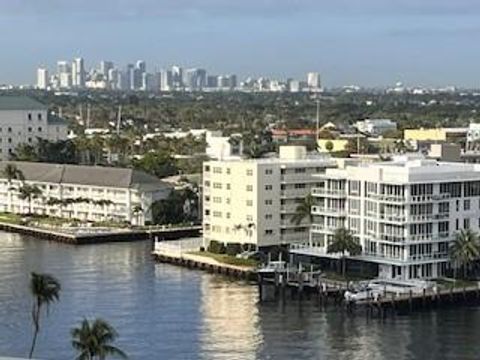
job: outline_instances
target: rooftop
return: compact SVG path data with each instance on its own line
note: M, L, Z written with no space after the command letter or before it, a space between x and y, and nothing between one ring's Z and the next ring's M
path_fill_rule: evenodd
M32 98L25 96L13 96L7 95L9 96L0 96L0 111L3 110L47 110L48 108L46 105Z
M145 190L151 190L169 187L166 183L155 177L144 172L128 168L121 168L62 164L42 163L29 162L1 161L0 168L2 172L7 164L13 164L21 171L27 181L31 181L68 184L73 184L104 187L123 188L133 188ZM4 175L0 173L0 177L4 179Z

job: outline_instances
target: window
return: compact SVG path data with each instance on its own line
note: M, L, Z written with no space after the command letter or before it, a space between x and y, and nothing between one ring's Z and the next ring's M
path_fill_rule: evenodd
M231 169L229 168L226 169L226 174L230 174L231 173Z
M214 167L213 169L213 173L217 174L221 174L222 172L222 168L220 167Z
M218 211L213 211L213 217L219 218L222 217L222 212Z
M229 183L226 184L226 189L229 190L231 189L231 187Z
M302 189L306 188L306 184L302 183L298 183L294 185L294 188L297 189Z
M216 203L220 203L222 202L222 198L220 197L213 197L213 202Z
M231 214L229 213L231 212L227 212L226 214L226 218L229 219L230 219Z
M295 173L304 173L306 172L306 168L295 168Z
M208 165L207 165L204 167L204 171L207 172L211 171L210 170L210 166Z
M230 198L226 198L226 204L230 204Z
M28 120L32 120L32 114L30 113L28 113Z
M265 235L273 235L273 230L269 229L265 230Z
M217 182L214 182L213 184L213 188L216 189L222 189L222 184Z
M40 122L42 119L42 114L40 113L39 112L37 117Z
M468 218L464 218L463 224L463 228L465 229L469 229L470 227L470 219Z
M266 220L268 220L272 219L272 214L266 214L265 217ZM480 223L480 218L479 221Z
M12 132L12 128L10 127L8 127L8 132L11 133Z
M456 230L459 230L459 219L456 219Z
M464 202L464 211L466 211L470 210L470 201L469 199L465 199Z
M8 138L8 143L12 143L12 138Z
M32 132L32 127L28 127L28 132Z
M265 185L265 190L267 190L268 191L273 189L273 186L271 185Z
M246 217L246 221L249 222L253 221L253 216L251 215L247 215Z
M271 169L266 169L265 172L266 175L271 175L273 172L273 170Z
M247 169L246 174L248 176L252 176L253 174L253 170L251 169Z
M274 202L270 199L266 200L265 201L265 205L272 205L273 203Z
M246 200L246 206L253 206L253 201L251 200Z
M246 191L251 192L253 191L253 185L246 185Z
M30 143L32 142L32 138L30 136L28 139L29 144Z
M38 127L38 132L42 132L42 127Z

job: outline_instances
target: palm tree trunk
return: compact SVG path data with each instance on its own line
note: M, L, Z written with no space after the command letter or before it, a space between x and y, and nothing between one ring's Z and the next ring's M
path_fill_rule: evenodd
M33 319L34 325L34 332L31 346L29 354L29 358L31 359L35 348L38 334L39 330L39 325L40 307L38 306L34 307L32 310Z

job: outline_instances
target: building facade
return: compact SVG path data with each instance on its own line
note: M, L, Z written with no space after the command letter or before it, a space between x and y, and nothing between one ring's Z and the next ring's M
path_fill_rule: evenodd
M303 202L312 187L318 186L319 180L311 175L324 173L326 168L335 166L335 161L325 157L308 157L304 146L281 146L279 158L253 159L236 159L205 162L203 170L203 232L206 245L212 240L227 243L248 243L263 247L308 241L310 224L308 216L297 225L291 221L299 203Z
M46 139L51 141L66 140L68 135L68 125L66 121L49 113L47 106L32 99L27 97L15 96L0 96L0 160L7 160L14 152L17 146L21 144L27 144L34 145L38 138Z
M342 169L327 169L325 174L318 176L321 186L313 189L312 193L315 199L315 204L312 208L313 222L311 230L311 253L328 257L327 250L328 244L332 241L335 230L341 227L348 228L361 243L363 254L354 258L379 264L379 277L405 280L419 278L436 278L444 275L449 263L448 249L456 234L463 229L470 228L475 231L480 230L480 166L471 164L455 163L443 163L432 160L402 156L391 162L373 163L346 167Z
M0 162L0 211L23 214L30 213L89 221L111 221L126 222L136 225L143 225L152 220L151 206L153 202L164 199L169 195L171 187L155 177L134 169L40 163L20 162ZM23 184L36 185L41 191L41 195L30 202L26 199L20 199L18 190ZM7 164L13 165L22 173L25 180L9 180L2 174ZM51 202L52 198L58 202Z

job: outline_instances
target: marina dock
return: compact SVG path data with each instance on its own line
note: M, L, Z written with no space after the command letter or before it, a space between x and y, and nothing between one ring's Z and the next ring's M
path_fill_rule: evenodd
M156 241L152 255L157 261L185 267L192 269L202 270L239 279L256 280L256 269L252 267L248 267L222 263L214 259L191 253L198 251L202 245L203 239L199 238L174 241Z

